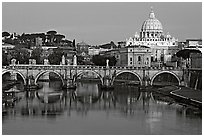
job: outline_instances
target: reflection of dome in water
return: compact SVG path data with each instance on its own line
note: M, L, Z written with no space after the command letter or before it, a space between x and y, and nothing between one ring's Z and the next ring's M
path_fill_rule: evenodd
M144 22L142 26L141 31L146 32L163 32L163 30L161 22L156 18L154 13L152 9L149 15L149 18L146 20Z

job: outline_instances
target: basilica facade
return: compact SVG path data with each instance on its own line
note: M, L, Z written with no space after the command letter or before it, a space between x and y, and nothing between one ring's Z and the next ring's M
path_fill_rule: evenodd
M178 40L170 35L169 33L164 34L163 29L163 27L161 23L156 17L152 9L151 8L148 19L143 22L140 33L138 35L137 31L134 36L129 38L130 39L126 39L126 43L125 47L128 48L135 47L136 45L139 47L143 46L148 47L151 54L147 53L149 55L145 55L145 58L149 60L147 61L150 62L151 60L151 64L158 63L162 64L161 63L165 64L166 62L170 62L172 57L178 50ZM132 53L130 52L131 53L127 53L129 62L131 60L137 60L138 56L136 55L135 54L135 59L133 59L134 57ZM133 64L128 63L129 65L133 66L137 65L133 63ZM146 59L142 59L145 61L143 62L148 62L144 60ZM126 51L130 51L132 50L128 50ZM148 56L149 56L151 57L147 57Z

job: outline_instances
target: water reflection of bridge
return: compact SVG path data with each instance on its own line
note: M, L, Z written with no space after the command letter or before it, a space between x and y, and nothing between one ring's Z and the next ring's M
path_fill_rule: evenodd
M67 115L72 115L72 112L76 112L86 116L90 111L104 111L108 113L110 111L116 110L125 115L135 115L140 112L138 110L142 111L146 114L150 113L153 109L163 109L163 105L167 105L167 103L162 101L155 97L153 92L149 91L150 92L141 92L137 91L133 92L122 92L118 93L113 91L108 92L104 92L100 91L96 94L81 94L76 92L76 90L71 91L63 91L54 93L50 92L50 94L42 94L42 92L37 91L20 93L21 97L20 98L17 92L16 94L19 98L11 105L6 105L2 108L7 112L8 115L14 115L14 109L15 111L15 115L20 113L22 115L28 115L35 116L40 115L54 118L58 115L63 115L61 114L67 113ZM189 108L180 106L179 113L185 115L189 112ZM174 105L179 107L176 104Z
M15 110L19 110L22 115L56 115L64 113L65 111L69 112L71 111L75 111L79 112L86 113L91 110L94 111L104 111L119 110L124 112L125 113L131 113L133 112L135 107L141 106L143 107L139 109L145 109L143 110L147 111L149 106L154 104L155 102L154 100L151 92L137 92L139 91L127 93L105 92L100 92L96 94L82 94L78 93L75 91L68 91L57 92L55 93L51 92L46 94L42 94L42 92L34 91L32 92L25 92L23 96L12 105L12 108L14 105ZM7 110L9 110L9 106L6 106Z

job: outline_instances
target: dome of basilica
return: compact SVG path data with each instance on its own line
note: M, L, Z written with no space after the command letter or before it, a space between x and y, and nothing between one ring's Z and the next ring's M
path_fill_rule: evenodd
M157 19L156 20L155 15L152 9L149 15L149 18L146 20L144 22L141 29L142 32L163 32L163 30L161 22Z

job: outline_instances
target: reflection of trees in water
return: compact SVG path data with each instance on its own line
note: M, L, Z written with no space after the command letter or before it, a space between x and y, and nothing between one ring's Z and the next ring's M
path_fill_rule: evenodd
M122 85L118 85L114 87L114 92L119 93L119 92L123 93L123 92L127 94L133 92L138 92L139 90L139 86L132 86Z

